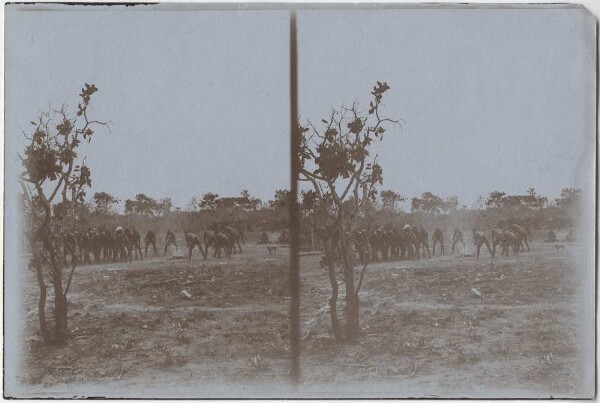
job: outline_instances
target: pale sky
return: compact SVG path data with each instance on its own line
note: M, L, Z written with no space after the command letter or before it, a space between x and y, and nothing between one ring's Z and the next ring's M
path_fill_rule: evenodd
M20 127L29 128L29 122L49 103L60 105L64 101L76 108L79 90L85 82L95 84L100 90L92 97L93 118L110 120L112 133L100 130L85 154L92 171L92 191L106 191L124 199L143 193L156 198L171 197L176 206L184 207L194 195L210 192L236 197L244 187L263 200L271 198L277 188L289 188L289 158L288 43L289 19L286 11L204 12L143 11L141 7L130 8L98 7L72 7L73 11L18 12L8 6L6 16L6 141L20 141Z
M300 117L318 122L331 108L357 100L367 105L374 81L387 81L391 88L384 98L384 114L405 120L402 131L392 126L377 149L384 171L384 187L412 197L427 191L443 196L458 195L461 204L471 205L479 196L498 189L514 195L534 186L540 193L555 198L563 187L580 185L582 172L593 163L595 76L595 21L582 9L429 9L300 11L298 15ZM151 7L120 8L72 6L68 11L20 11L8 5L6 15L5 54L7 174L19 167L12 152L20 148L20 129L51 103L77 106L77 94L85 81L100 88L92 100L94 118L111 120L112 134L101 130L86 151L93 178L93 191L106 191L124 199L141 192L156 198L171 197L176 206L185 207L192 196L210 192L236 196L243 187L266 202L278 188L289 187L289 23L287 11L152 11Z
M404 120L403 131L391 125L377 149L384 172L383 189L391 189L410 197L429 191L444 197L456 195L461 203L471 206L479 196L497 190L512 194L524 194L529 186L552 198L557 197L563 187L580 186L590 182L583 176L593 173L595 143L595 19L583 9L415 9L355 11L303 11L298 16L300 73L300 110L303 117L317 123L328 114L331 107L357 100L367 107L375 80L387 82L391 88L384 96L383 112L393 118Z

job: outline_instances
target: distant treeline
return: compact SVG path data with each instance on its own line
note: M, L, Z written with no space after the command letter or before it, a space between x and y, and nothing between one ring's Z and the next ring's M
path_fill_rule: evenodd
M285 189L275 191L273 199L266 202L251 196L248 190L242 190L240 196L226 197L210 192L192 199L185 209L174 208L170 198L154 199L142 193L124 201L124 213L116 213L114 207L122 201L106 192L95 192L91 202L78 205L75 216L70 218L60 204L54 205L54 213L66 227L81 230L91 227L117 228L116 226L135 227L141 234L150 229L158 234L169 229L175 232L192 231L200 232L206 228L222 225L236 221L242 222L246 231L279 231L287 228L288 222L289 191ZM456 196L444 198L427 191L419 197L409 198L391 190L383 190L372 204L364 221L366 226L394 223L420 224L431 227L489 228L507 221L528 221L535 230L568 228L574 226L581 196L581 189L567 188L562 190L560 197L552 200L539 194L531 187L524 195L511 195L498 191L491 192L487 197L482 197L472 206L461 205ZM301 230L303 238L309 237L311 213L305 207L305 200L315 196L310 191L300 194L303 221ZM410 212L405 211L397 205L410 201Z
M390 190L381 191L376 201L370 204L361 220L363 228L373 229L378 226L421 225L431 233L437 227L449 234L456 228L469 232L473 229L487 230L497 226L503 226L509 223L526 223L533 231L565 230L576 226L580 208L581 189L567 188L563 189L559 198L553 200L537 194L531 187L525 195L510 195L497 191L491 192L487 197L482 197L472 206L461 205L455 196L444 199L429 192L425 192L419 197L408 198ZM322 219L318 212L305 208L301 230L301 238L305 245L314 242L314 229ZM316 197L311 191L302 193L302 205L313 205L310 199ZM406 211L399 207L400 202L410 202L410 210Z
M186 231L201 232L208 228L213 228L232 223L242 223L246 232L265 231L280 231L287 228L289 211L288 206L289 190L281 189L275 192L273 199L265 203L249 194L248 190L242 190L241 195L234 197L222 197L215 193L207 193L200 197L194 197L185 209L174 207L170 198L155 199L144 194L138 194L131 199L121 200L106 192L95 192L91 202L78 203L75 209L65 208L60 202L53 206L53 214L64 229L70 231L82 231L90 228L113 229L118 226L134 228L143 235L150 229L160 237L169 229L177 234ZM123 212L117 212L116 208L122 201L124 206Z

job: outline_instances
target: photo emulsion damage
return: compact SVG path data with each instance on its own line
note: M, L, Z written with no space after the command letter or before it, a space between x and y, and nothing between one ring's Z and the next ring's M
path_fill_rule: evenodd
M590 398L594 396L595 307L596 21L584 8L575 6L447 7L263 7L156 4L131 7L14 3L5 7L5 282L5 396L25 398L105 397L120 398L409 398Z

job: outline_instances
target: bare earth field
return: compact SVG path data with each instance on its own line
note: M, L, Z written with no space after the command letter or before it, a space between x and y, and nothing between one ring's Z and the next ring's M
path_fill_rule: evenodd
M337 345L330 334L328 300L331 290L325 271L319 267L320 255L302 255L302 384L291 388L286 379L289 370L287 248L279 246L277 255L269 255L263 245L247 244L243 253L227 259L210 258L205 262L196 250L191 261L160 258L124 263L78 267L69 299L69 345L61 348L45 346L37 334L37 285L32 272L24 273L23 366L19 374L24 396L188 397L367 396L408 397L412 396L485 397L497 394L533 397L557 397L578 395L581 372L579 354L583 353L578 336L579 278L573 267L578 245L569 243L564 252L557 252L551 244L535 243L531 252L491 259L485 250L481 259L445 255L415 262L407 261L370 264L361 293L361 339L358 345ZM192 298L181 295L185 289Z

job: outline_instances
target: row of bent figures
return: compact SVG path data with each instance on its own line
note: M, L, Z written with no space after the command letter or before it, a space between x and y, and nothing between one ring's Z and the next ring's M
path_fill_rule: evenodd
M406 225L400 226L379 226L374 231L360 230L354 232L351 239L359 259L363 263L367 261L409 260L420 260L420 258L435 256L437 247L440 254L445 255L444 232L439 228L435 227L430 240L429 233L421 225ZM154 257L158 257L157 236L152 230L148 230L144 238L145 250L142 254L140 233L135 229L123 228L119 226L113 231L90 228L84 233L63 233L63 248L65 263L69 254L72 260L85 264L108 262L130 262L134 259L148 258L148 249L153 252ZM188 253L188 260L191 260L193 250L197 247L205 260L209 257L209 248L212 248L212 258L229 257L234 254L241 253L244 242L243 228L233 225L224 225L217 229L207 229L201 234L185 231L184 236ZM518 254L526 249L530 250L531 237L529 227L514 223L502 227L498 226L489 231L490 237L484 231L477 229L472 230L473 241L478 259L484 246L493 258L499 248L501 255ZM452 255L456 251L458 244L462 245L463 255L468 256L463 232L456 227L452 235ZM178 252L178 245L175 235L171 230L167 230L164 243L164 253L166 257L170 245Z
M70 261L84 264L118 262L130 262L134 259L141 259L148 258L148 251L153 252L153 257L158 257L157 237L154 231L148 230L144 238L145 249L142 254L141 241L141 235L135 228L131 229L119 226L113 231L103 229L89 228L86 232L80 233L76 231L72 233L66 232L62 234L62 250L64 262ZM189 231L183 232L188 252L188 259L191 260L193 248L198 247L205 260L209 254L209 247L213 247L213 257L229 257L233 254L242 252L241 244L244 244L243 229L227 225L215 231L209 229L205 230L202 237ZM173 246L178 252L178 244L174 233L169 229L166 233L164 247L164 253L166 257L169 246Z
M439 228L435 228L430 240L429 233L421 225L407 225L401 226L380 226L370 233L365 230L360 230L353 233L353 243L360 262L371 261L405 260L403 259L417 260L421 258L435 256L436 250L444 256L445 252L444 232ZM498 246L502 255L508 256L510 250L516 255L526 249L530 251L531 238L529 228L513 223L503 228L497 226L491 230L491 238L489 238L483 230L472 229L473 241L476 251L476 257L479 258L482 246L486 246L491 256L495 257ZM458 244L462 245L463 255L468 256L463 232L456 227L452 235L452 254L456 252Z

